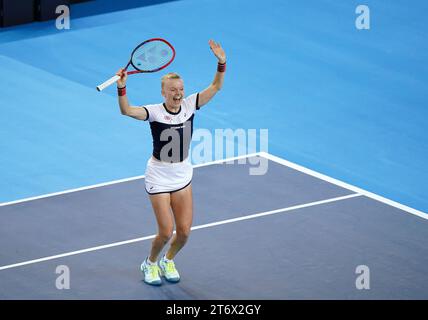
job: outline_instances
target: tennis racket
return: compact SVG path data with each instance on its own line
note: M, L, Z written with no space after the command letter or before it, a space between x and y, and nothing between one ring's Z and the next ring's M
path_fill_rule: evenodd
M175 59L175 48L167 41L160 38L154 38L145 41L138 45L132 52L130 60L124 69L127 70L130 65L136 70L133 71L128 71L127 74L146 73L157 72L167 67ZM120 76L116 75L96 87L97 91L101 91L115 82L120 79Z

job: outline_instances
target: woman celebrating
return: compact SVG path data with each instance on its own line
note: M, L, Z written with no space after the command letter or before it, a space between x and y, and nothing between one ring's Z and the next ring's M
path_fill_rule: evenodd
M164 276L167 281L178 282L180 277L173 260L176 255L183 247L187 241L190 233L193 215L192 185L193 168L188 157L189 150L193 128L194 113L211 100L222 87L226 68L226 54L219 44L210 39L209 46L218 60L217 70L214 80L205 90L185 97L183 79L176 73L169 73L162 77L161 84L161 93L164 98L164 103L148 105L141 107L130 106L126 94L126 84L127 76L126 71L122 69L117 73L121 78L117 81L120 109L122 114L140 120L149 120L153 142L153 153L148 161L145 176L145 187L151 202L158 226L158 232L152 243L151 252L142 263L140 268L143 273L145 282L152 285L161 285L160 275ZM161 251L173 235L174 222L175 220L176 232L166 253L158 260Z

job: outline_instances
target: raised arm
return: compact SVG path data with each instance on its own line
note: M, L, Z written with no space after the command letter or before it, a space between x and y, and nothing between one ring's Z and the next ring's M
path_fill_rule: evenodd
M213 53L218 60L217 73L216 71L215 77L212 83L205 89L199 93L198 107L202 106L209 102L214 96L222 87L223 85L226 66L226 55L223 49L220 44L210 39L209 45Z
M140 120L147 120L148 115L146 109L141 107L136 107L130 106L126 94L126 86L127 74L124 69L120 69L117 74L121 77L117 82L118 90L118 100L120 108L121 114Z

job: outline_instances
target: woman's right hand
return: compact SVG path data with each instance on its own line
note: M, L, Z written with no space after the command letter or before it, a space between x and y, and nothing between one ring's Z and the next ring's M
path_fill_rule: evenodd
M120 69L116 74L121 77L118 81L117 79L117 86L120 88L122 88L126 86L127 74L127 73L125 69Z

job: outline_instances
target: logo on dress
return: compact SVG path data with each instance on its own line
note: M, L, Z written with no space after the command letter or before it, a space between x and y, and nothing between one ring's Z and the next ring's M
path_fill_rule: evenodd
M172 120L172 118L170 116L166 115L165 114L164 119L168 121Z

